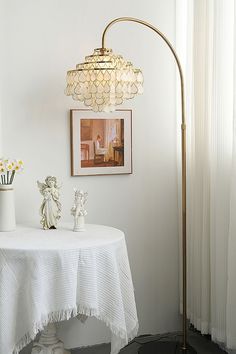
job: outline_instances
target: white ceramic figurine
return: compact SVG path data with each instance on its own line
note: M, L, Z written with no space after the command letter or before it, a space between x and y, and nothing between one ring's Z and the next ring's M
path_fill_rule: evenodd
M87 214L87 212L85 209L85 204L87 200L88 194L87 192L83 192L82 190L77 190L79 189L74 188L75 195L74 196L74 204L71 210L71 213L74 217L74 231L76 232L85 231L85 222L84 218Z
M58 186L56 177L51 176L47 176L45 180L45 183L40 183L42 182L37 181L38 187L44 199L40 208L40 215L42 216L41 223L44 229L56 229L58 220L60 219L61 208L61 204L59 201L59 189L60 187Z

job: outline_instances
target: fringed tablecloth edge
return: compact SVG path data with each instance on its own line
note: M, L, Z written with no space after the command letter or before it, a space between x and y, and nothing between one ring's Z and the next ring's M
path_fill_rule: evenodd
M66 309L52 312L46 315L42 316L41 321L34 324L31 330L25 334L15 346L12 353L15 354L19 354L19 352L33 340L34 340L37 334L44 329L44 327L51 323L54 323L63 321L68 320L79 315L83 315L89 317L94 317L104 322L106 326L110 329L113 334L123 339L127 339L127 343L133 339L137 334L139 326L138 321L134 328L128 333L122 328L120 328L111 323L109 319L104 315L100 314L96 309L92 309L87 307L83 305L78 305L75 307Z

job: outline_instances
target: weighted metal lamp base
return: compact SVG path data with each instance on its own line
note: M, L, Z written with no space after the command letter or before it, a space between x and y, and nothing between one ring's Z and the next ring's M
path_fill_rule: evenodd
M142 345L138 352L140 354L197 354L196 350L190 346L188 345L186 350L182 349L182 344L178 342L164 341L155 341Z

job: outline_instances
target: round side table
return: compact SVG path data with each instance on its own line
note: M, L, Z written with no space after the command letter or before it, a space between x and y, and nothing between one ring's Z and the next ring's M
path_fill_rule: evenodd
M2 352L18 354L20 350L36 337L37 333L41 331L40 337L33 345L32 354L64 354L69 352L65 351L63 343L57 338L55 323L81 315L86 317L93 316L102 321L110 328L112 336L111 341L111 353L116 354L137 334L138 322L133 287L124 234L120 230L110 227L99 225L86 225L86 231L78 233L73 232L71 224L64 224L56 230L48 230L27 226L18 226L15 232L0 232L0 347Z

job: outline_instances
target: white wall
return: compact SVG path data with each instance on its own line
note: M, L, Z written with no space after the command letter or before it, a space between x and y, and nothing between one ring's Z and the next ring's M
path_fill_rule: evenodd
M123 106L133 109L133 175L88 177L70 177L69 109L83 107L64 95L66 71L72 68L94 49L100 46L102 31L107 22L116 17L128 15L144 19L158 26L174 43L175 37L175 0L151 0L147 1L127 0L112 1L50 0L33 1L29 0L1 0L1 25L4 29L3 34L4 39L1 49L1 102L4 154L11 157L22 157L25 161L25 173L18 177L15 184L17 217L18 222L33 221L39 223L38 211L41 198L36 186L36 180L53 173L63 184L62 194L63 212L63 219L72 221L70 209L72 203L73 185L89 191L88 215L87 222L111 225L125 231L134 283L140 326L140 333L156 333L178 329L178 242L176 161L175 72L175 63L166 45L149 30L136 24L126 23L118 24L111 29L107 37L107 46L128 58L143 69L145 80L145 94ZM74 320L64 324L60 332L68 347L98 343L109 340L109 334L105 327L90 319L85 326Z

